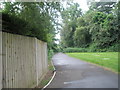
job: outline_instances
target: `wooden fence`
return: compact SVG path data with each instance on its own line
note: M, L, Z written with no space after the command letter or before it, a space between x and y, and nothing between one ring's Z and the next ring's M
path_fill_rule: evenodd
M0 32L0 90L2 89L2 32Z
M41 41L37 39L32 37L28 37L19 35L2 32L2 88L29 88L37 86L40 82L46 73L48 69L47 64L47 43Z

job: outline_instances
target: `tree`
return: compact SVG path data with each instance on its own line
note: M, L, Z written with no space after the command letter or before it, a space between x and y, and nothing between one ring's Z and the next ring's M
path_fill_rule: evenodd
M104 2L101 0L98 2L93 1L95 2L91 1L93 2L90 1L88 2L90 7L89 6L90 10L96 11L94 10L97 10L99 12L103 12L108 14L111 13L111 12L113 8L114 6L115 8L116 2Z
M74 34L75 46L78 47L83 47L83 48L88 46L91 40L89 39L91 39L90 36L89 32L87 27L81 27L83 26L79 27L78 27L75 32Z
M68 3L68 7L65 9L63 9L63 11L61 13L64 25L63 23L63 31L62 29L61 34L62 42L61 43L66 47L74 47L74 40L73 36L77 26L76 23L77 25L76 21L77 23L77 18L82 15L81 8L80 10L79 5L80 4L76 3L71 4L73 3Z
M73 46L71 47L86 47L86 48L90 47L94 48L94 51L102 51L109 50L110 46L111 48L112 46L113 51L118 51L114 49L113 48L113 47L116 48L120 42L119 37L120 39L120 27L119 20L120 22L119 16L120 2L116 3L117 2L103 2L99 1L101 2L91 2L89 5L89 9L85 14L81 15L75 19L74 20L69 17L71 17L69 13L69 12L66 11L67 14L64 15L65 17L63 21L64 21L63 30L61 31L62 33L62 42L64 46L68 47ZM71 44L74 40L74 44L72 45ZM74 26L75 26L75 29L71 28ZM74 23L71 22L74 21ZM68 17L67 15L68 13Z
M48 48L51 49L54 47L55 43L55 38L56 30L55 26L59 24L57 23L56 19L58 18L58 12L60 12L60 3L56 2L7 2L3 4L5 4L5 8L3 10L3 18L5 22L6 23L3 23L7 28L8 26L7 31L11 31L9 32L20 34L29 36L36 37L41 40L47 42L48 42ZM6 28L2 28L5 30ZM9 18L6 18L7 17Z

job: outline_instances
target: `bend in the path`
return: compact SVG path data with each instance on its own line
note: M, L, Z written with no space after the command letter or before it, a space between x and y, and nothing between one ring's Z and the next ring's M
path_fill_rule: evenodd
M56 74L56 75L53 81L52 82L47 88L118 88L118 75L112 72L104 70L104 69L99 67L85 62L68 56L67 55L62 53L57 53L59 54L55 54L52 59L53 59L53 62L56 68L57 73Z

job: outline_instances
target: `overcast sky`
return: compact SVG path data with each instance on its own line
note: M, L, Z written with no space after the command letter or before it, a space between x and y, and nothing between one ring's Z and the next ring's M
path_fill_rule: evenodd
M74 2L78 2L76 3L80 4L80 6L83 11L87 11L88 10L87 1L85 0L74 0Z

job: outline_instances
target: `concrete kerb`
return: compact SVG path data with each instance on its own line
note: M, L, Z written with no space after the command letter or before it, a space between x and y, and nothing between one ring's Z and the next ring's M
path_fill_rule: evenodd
M51 79L48 83L48 84L44 86L41 90L43 90L48 87L53 80L56 74L56 70L54 65L52 61L51 62L54 69L54 73Z

